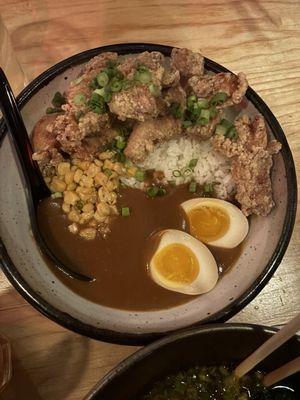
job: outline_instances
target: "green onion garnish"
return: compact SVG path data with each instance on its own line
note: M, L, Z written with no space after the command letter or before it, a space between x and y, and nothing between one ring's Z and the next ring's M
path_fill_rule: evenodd
M210 111L205 109L202 109L200 113L200 115L197 121L197 124L202 125L207 125L209 123L210 115Z
M122 89L126 90L130 88L134 85L134 81L128 80L129 79L124 79L122 82Z
M118 152L116 155L116 159L118 162L125 163L126 161L126 157L124 153L122 152Z
M187 108L189 109L193 109L194 104L197 100L196 96L194 95L190 96L187 99Z
M106 106L104 98L97 93L93 92L89 101L88 102L89 107L91 110L92 111L98 114L102 114L106 112Z
M58 108L48 107L46 110L46 114L60 113L64 111L60 108Z
M214 106L222 104L227 100L228 96L225 92L218 92L220 93L216 93L212 98L211 97L210 104Z
M237 134L236 128L234 127L235 126L231 127L227 133L225 135L226 137L231 139L236 140L238 135Z
M126 146L126 142L123 137L121 137L117 139L116 142L116 148L120 150L123 150Z
M143 182L145 179L145 172L141 170L137 170L135 174L135 179L139 181L139 182Z
M182 122L182 124L183 128L187 128L193 125L192 121L186 120Z
M96 76L97 82L100 87L103 87L107 85L109 81L109 77L107 73L108 72L103 71L101 72Z
M220 124L226 128L227 130L231 128L233 125L230 121L226 119L222 119L220 122Z
M194 158L196 159L191 159L188 165L189 168L194 169L196 166L198 162L198 158Z
M215 106L211 106L209 109L210 113L210 118L214 118L217 114L218 112Z
M151 73L147 70L143 70L139 69L138 72L137 70L134 76L134 79L142 83L142 84L146 84L150 82L151 80Z
M172 175L175 177L180 177L181 175L181 171L179 170L173 170Z
M158 97L160 95L160 91L158 87L152 83L151 82L148 86L151 93L153 95L156 97Z
M187 176L191 175L192 171L190 168L186 167L187 168L183 168L182 171L182 175Z
M171 115L172 115L176 118L178 119L182 117L182 112L180 104L176 102L173 102L170 107L170 111Z
M59 108L66 103L66 99L65 98L60 92L56 92L51 102L54 108Z
M112 92L119 92L122 88L122 81L115 77L113 78L112 78L110 83L109 85Z
M83 80L84 76L83 75L79 77L72 82L72 85L75 86L77 85Z
M188 189L189 189L189 192L194 193L196 192L197 188L197 183L195 181L191 181L193 182L190 182Z
M146 191L148 196L154 198L152 197L156 197L158 193L159 189L159 188L155 186L152 186L146 189L148 190Z
M112 174L112 173L111 169L105 168L104 170L103 168L103 172L108 176L111 176Z
M89 82L88 86L90 87L88 88L95 89L98 87L98 83L96 78L93 79L93 80Z
M198 107L201 109L205 108L204 109L209 107L209 103L207 99L199 99L197 102Z
M220 124L218 124L215 129L215 134L220 135L225 135L227 131L226 127Z
M165 188L160 188L162 187L158 188L157 196L158 194L158 196L162 196L166 195L167 192Z
M122 207L121 210L121 214L123 217L127 217L130 216L130 208L128 207Z
M103 88L98 88L93 91L93 93L97 93L98 94L102 97L104 97L106 91L105 88L101 87Z
M211 183L205 183L203 186L203 191L205 195L210 195L213 191L213 184Z
M73 99L73 103L78 106L86 104L85 103L86 98L84 94L80 93L79 93L75 95Z

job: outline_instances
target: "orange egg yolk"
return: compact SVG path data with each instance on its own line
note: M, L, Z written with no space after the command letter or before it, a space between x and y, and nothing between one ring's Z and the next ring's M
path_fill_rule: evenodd
M178 243L174 243L166 246L159 251L154 257L153 261L157 271L163 278L175 284L181 285L188 284L192 283L196 278L199 272L199 264L198 260L195 255L187 246Z
M189 222L191 235L195 237L199 240L205 242L211 242L216 240L222 237L228 231L230 223L230 219L226 211L218 207L212 206L203 205L189 211L187 214Z

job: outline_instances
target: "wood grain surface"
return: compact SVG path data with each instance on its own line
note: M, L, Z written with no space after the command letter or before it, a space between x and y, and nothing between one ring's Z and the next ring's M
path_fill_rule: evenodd
M284 129L294 156L298 174L300 170L300 21L300 0L274 1L255 0L251 1L227 0L202 1L196 0L181 1L177 0L154 1L150 0L90 0L86 1L48 0L0 0L0 11L10 33L17 56L29 80L56 62L82 50L106 44L126 42L151 42L200 49L203 54L236 72L242 71L246 73L251 85L270 107ZM10 340L13 350L13 379L0 397L6 400L17 399L44 400L81 399L96 382L118 362L133 352L136 348L108 344L88 339L66 330L44 317L24 301L0 272L0 332ZM279 268L268 284L252 303L231 320L280 326L300 311L300 229L298 212L296 227L288 250Z

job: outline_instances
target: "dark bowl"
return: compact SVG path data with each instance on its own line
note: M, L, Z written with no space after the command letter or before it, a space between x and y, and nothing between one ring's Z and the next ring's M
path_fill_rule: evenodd
M135 399L149 389L153 383L167 375L193 366L226 365L236 365L250 354L265 341L273 335L278 330L262 326L246 324L213 324L170 336L155 342L130 356L118 365L110 372L90 391L84 400L131 400ZM294 336L255 368L264 372L269 372L291 360L300 354L300 337ZM280 382L280 384L294 390L295 399L300 399L300 372Z
M219 281L213 290L182 305L168 309L148 312L117 310L101 306L84 299L63 285L47 266L30 232L30 221L26 199L26 187L16 165L13 150L5 131L3 122L0 128L1 141L0 152L0 168L3 172L0 181L0 261L4 272L10 281L25 299L45 315L63 326L76 332L100 340L125 344L143 344L179 330L209 322L222 322L233 316L252 300L266 284L280 263L289 243L295 219L297 200L297 185L293 159L285 136L277 120L267 106L250 87L246 93L248 114L262 113L265 118L270 136L281 142L282 148L281 153L275 156L272 177L276 206L268 217L252 217L249 234L244 245L244 250L238 261ZM92 49L73 56L55 65L43 73L28 85L18 97L18 102L28 133L37 121L44 113L56 90L64 91L71 80L76 77L84 63L94 56L105 51L115 51L121 54L127 54L145 51L159 51L169 57L172 47L150 44L121 44ZM206 69L216 73L228 70L208 59L204 59Z

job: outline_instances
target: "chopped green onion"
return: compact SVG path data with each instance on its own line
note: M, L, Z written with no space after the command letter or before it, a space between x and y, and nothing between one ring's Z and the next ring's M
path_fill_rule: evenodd
M103 87L107 85L109 81L109 77L107 73L104 71L101 72L96 76L97 82L101 88L102 87Z
M201 109L205 108L203 109L205 109L209 107L209 103L207 99L199 99L197 102L198 107Z
M122 88L122 81L115 77L113 78L112 78L110 83L109 85L112 92L119 92Z
M90 87L88 88L95 89L98 87L98 83L96 78L93 79L93 80L89 82L88 86Z
M107 68L113 69L114 68L117 66L117 62L113 60L109 59L110 60L107 60L106 64Z
M209 123L210 115L210 111L205 109L202 109L200 113L200 116L197 121L197 124L202 125L207 125Z
M60 108L58 108L48 107L46 110L46 114L60 113L64 111Z
M79 77L72 82L72 85L75 86L77 85L83 80L84 76L83 75Z
M129 79L124 79L122 82L122 89L126 90L130 88L134 85L134 81L128 80Z
M149 72L149 71L148 67L142 64L138 66L137 70L140 72Z
M151 80L151 73L148 71L141 71L139 68L138 72L137 70L134 76L134 79L144 84L146 84L150 82Z
M215 132L215 134L220 135L225 135L227 131L226 127L220 124L219 123L216 127Z
M127 217L130 216L130 208L128 207L122 207L121 210L121 214L123 217Z
M152 197L156 197L158 193L159 189L159 188L155 186L152 186L146 189L148 190L146 191L148 196L154 198Z
M170 111L171 115L172 115L176 118L178 119L182 117L182 112L180 104L176 102L173 102L170 107Z
M187 100L187 108L189 109L193 109L194 104L197 100L196 96L194 95L192 95L188 97Z
M187 128L193 125L192 121L191 121L186 120L182 122L182 124L183 128Z
M224 135L228 138L236 140L238 135L237 134L236 128L234 126L232 127L231 127L227 133Z
M111 169L105 168L104 170L103 168L103 172L108 176L111 176L112 174L112 173Z
M205 183L203 186L203 190L206 195L211 194L213 191L213 184L211 183Z
M106 112L106 107L104 98L97 93L93 92L89 101L88 102L89 107L91 110L92 111L98 114L102 114Z
M118 152L116 155L116 159L118 162L125 163L126 161L126 157L124 153L122 152Z
M214 95L210 101L210 104L214 106L222 104L227 100L228 96L225 92L219 92Z
M96 89L92 92L95 93L99 94L101 97L104 97L105 93L105 88L101 88L99 89L100 88Z
M233 125L231 121L230 123L230 121L226 119L222 119L220 122L220 124L226 128L226 130L230 129Z
M80 93L79 93L75 95L73 99L73 103L78 106L86 104L85 103L86 98L84 94Z
M215 106L211 106L209 109L210 113L210 118L214 118L217 114L218 112Z
M191 175L192 171L190 168L186 167L187 168L183 168L182 171L182 175L187 176Z
M143 182L145 179L145 172L141 170L137 170L135 174L135 179L139 181L139 182Z
M156 97L158 97L160 95L160 91L158 87L152 83L151 82L148 86L151 93L153 95Z
M123 137L121 137L117 139L116 144L116 148L120 150L123 150L126 146L126 142Z
M189 168L194 169L196 166L198 162L198 158L194 158L196 159L191 159L188 165Z
M66 99L65 98L60 92L56 92L51 102L54 108L59 108L64 104L66 103Z
M191 181L193 182L190 182L189 186L188 190L189 188L189 192L194 193L196 192L197 188L197 183L195 181Z
M181 175L181 174L180 170L173 170L172 175L175 177L180 177Z
M158 188L157 196L162 196L166 195L167 192L165 188L160 188L162 187Z

